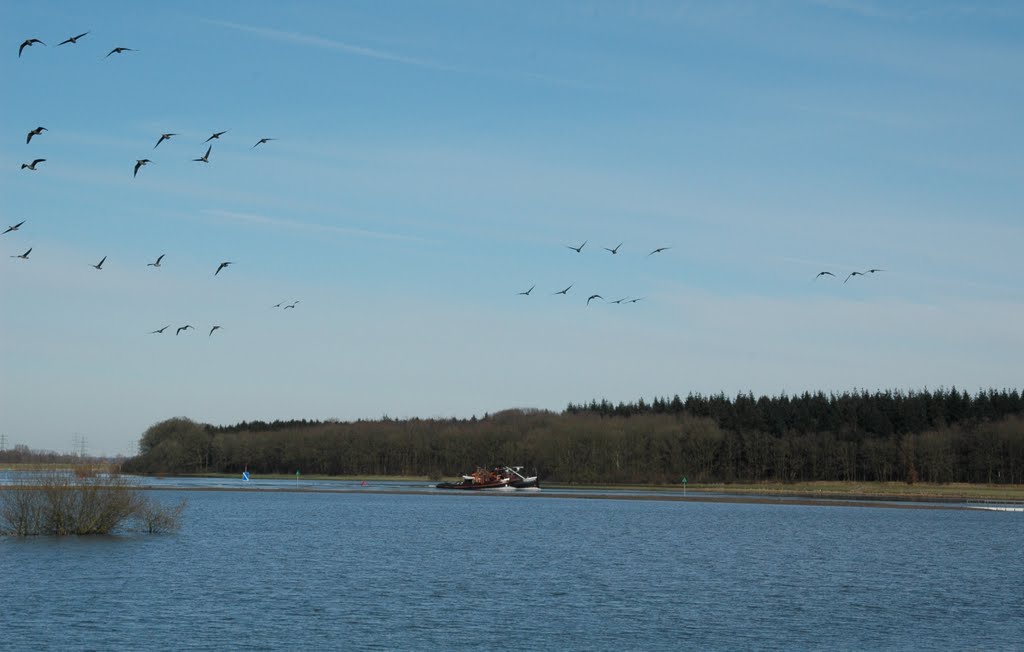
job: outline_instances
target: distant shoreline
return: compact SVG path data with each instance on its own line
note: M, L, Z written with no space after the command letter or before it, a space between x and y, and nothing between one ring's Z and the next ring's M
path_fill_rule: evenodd
M957 506L979 501L1011 501L1024 503L1024 485L899 483L863 482L735 483L689 483L685 490L681 484L660 485L566 484L541 480L541 488L560 490L585 490L597 492L573 497L681 501L806 504L859 504L902 503L901 507L921 503ZM436 478L417 476L330 476L310 474L298 476L301 480L335 482L438 482ZM143 477L230 479L240 477L235 474L182 474L178 475L147 475ZM252 480L294 480L297 476L290 474L253 474ZM329 492L333 490L298 486L261 489L265 491L288 491ZM39 469L37 465L0 465L0 472ZM416 490L374 488L362 491L369 493L420 493ZM191 491L223 491L246 490L241 486L237 489L229 487L199 487L185 489ZM522 492L502 495L553 496L542 491L528 494ZM628 494L632 491L650 492L654 495L639 496ZM46 465L46 470L57 470L57 465ZM163 490L163 487L139 487L143 489ZM357 486L351 492L361 492ZM490 491L484 495L497 495ZM558 497L568 497L559 492Z
M985 501L1024 504L1024 485L941 485L886 483L796 483L789 485L777 483L755 484L704 484L687 487L685 491L681 485L573 485L541 482L542 491L533 492L453 492L438 495L466 495L633 500L722 503L852 506L936 509L972 509ZM389 476L339 477L338 476L299 476L304 480L348 482L436 482L423 477ZM421 489L351 487L346 493L403 494L423 494ZM296 486L261 488L261 491L336 493L332 489ZM190 488L186 490L233 491L252 491L252 485L233 487ZM292 480L295 476L279 474L252 476L253 480ZM176 477L231 479L233 474L169 476ZM585 490L592 493L580 494L561 493L565 490ZM637 491L650 492L645 495L632 493ZM555 491L544 493L545 488ZM166 487L170 490L181 487Z
M965 501L941 500L904 502L879 498L811 498L795 496L734 495L730 496L708 495L703 492L688 492L685 496L681 493L633 494L612 489L604 493L572 494L557 492L532 491L528 492L485 491L471 492L430 492L430 496L461 496L534 499L612 500L737 504L803 505L807 506L942 510L959 510L978 509ZM294 493L333 494L404 495L425 495L425 491L418 489L377 489L355 488L343 492L315 487L283 487L257 488L250 484L231 487L204 487L148 486L139 489L153 491Z

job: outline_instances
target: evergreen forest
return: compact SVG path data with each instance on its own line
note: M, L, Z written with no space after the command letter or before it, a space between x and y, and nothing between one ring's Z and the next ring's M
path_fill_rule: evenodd
M989 390L971 394L955 389L828 393L805 393L797 396L695 395L614 404L605 400L569 405L561 412L517 408L468 419L390 419L350 421L255 421L226 426L202 424L180 416L154 424L141 436L138 455L124 462L124 472L164 474L216 473L305 474L375 476L453 477L479 466L520 465L537 472L542 481L584 484L651 484L689 482L897 481L902 482L1024 484L1024 398L1018 390Z

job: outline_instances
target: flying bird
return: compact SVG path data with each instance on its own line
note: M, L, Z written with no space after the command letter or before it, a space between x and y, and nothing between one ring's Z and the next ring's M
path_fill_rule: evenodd
M212 144L201 158L193 159L193 161L200 162L208 163L208 158L212 149Z
M594 294L587 298L587 305L589 306L590 301L596 298L604 300L602 296L598 294Z
M70 37L58 44L58 47L68 43L75 44L81 38L90 33L88 30L87 32L79 34L75 36Z
M21 164L21 169L28 169L36 172L36 166L40 163L46 161L46 159L36 159L29 163L25 163Z
M194 329L194 327L190 325L184 325L186 326L179 327L176 331L176 336L180 334L180 332L181 332L188 329Z
M626 302L630 303L634 303L638 302L642 300L647 297L640 297L636 298L630 299Z
M823 271L819 273L815 276L815 280L820 277L826 275L834 277L836 276L832 273L827 271Z
M46 44L40 40L35 38L31 38L26 40L21 44L19 48L19 52L18 56L21 57L22 52L26 47L30 47L36 43L39 43L45 46Z
M277 140L277 138L262 138L251 148L254 148L262 144L265 144L271 141Z
M868 272L865 273L869 273L873 274L877 272L882 272L886 270L875 268L873 268L866 271Z
M627 297L620 298L619 300L615 300L610 302L610 303L617 304L621 304L629 299L628 295Z
M215 277L222 270L227 267L233 263L229 261L225 262L221 262L215 272Z
M161 328L150 332L149 334L161 334L171 325L167 325Z
M9 226L0 236L10 232L17 231L25 223L25 219L17 224Z
M30 247L27 251L20 255L13 255L9 256L12 257L19 258L27 260L32 250Z
M296 305L301 301L297 300L288 305L285 305L283 309L294 309Z
M851 277L861 275L865 275L865 273L856 271L854 271L849 274L844 281L844 285Z
M587 243L587 241L586 241L580 245L578 246L580 247L574 247L570 245L565 245L566 247L571 249L577 252L578 253L580 253L582 249Z
M655 249L648 254L648 256L670 249L672 247L660 247Z
M104 58L106 58L114 54L118 54L129 51L136 51L132 48L120 47L116 47L110 51Z
M165 255L166 254L162 254L158 256L158 258L152 263L148 263L147 266L152 266L158 268L162 265L161 264L162 259Z
M606 250L610 252L614 255L617 254L618 249L622 246L623 243L619 242L621 243L614 248L615 249L607 248L603 248Z
M43 131L48 131L45 127L40 126L28 132L26 140L26 144L30 143L34 136L41 135Z
M208 335L208 336L212 336L213 332L221 328L221 326L217 325L216 325L212 327Z
M160 137L154 147L155 150L163 141L168 140L172 137L179 134L173 133L162 133Z
M90 266L98 270L102 270L102 266L106 260L106 256L104 256L98 264L92 265Z
M524 292L519 292L518 295L530 295L530 294L535 287L535 285L532 285L530 289Z
M231 130L223 130L225 131L217 132L213 133L204 143L208 142L211 140L215 139L219 139L222 135L226 133Z
M566 295L568 292L573 286L573 284L571 284L571 285L564 289L564 290L554 293L554 295Z
M147 159L141 159L137 161L134 167L133 178L136 176L140 168L152 162L151 160Z

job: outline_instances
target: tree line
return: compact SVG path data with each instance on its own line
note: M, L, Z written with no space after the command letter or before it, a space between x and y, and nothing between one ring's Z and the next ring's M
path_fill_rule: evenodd
M686 476L690 482L903 481L1024 484L1024 400L1017 390L990 390L971 395L955 389L911 392L806 393L798 396L696 395L613 404L605 401L569 405L562 413L528 409L508 410L471 419L389 419L361 421L255 421L226 426L204 425L179 416L153 425L140 437L139 455L124 462L123 470L135 473L240 473L246 467L253 473L296 473L335 475L398 475L436 478L456 476L478 465L513 464L537 471L542 480L571 483L674 483Z

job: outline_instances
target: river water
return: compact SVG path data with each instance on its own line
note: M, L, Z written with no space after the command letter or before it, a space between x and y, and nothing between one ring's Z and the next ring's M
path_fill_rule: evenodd
M161 502L189 501L179 533L158 535L128 533L110 537L0 539L0 649L421 650L491 649L570 650L922 650L933 649L1020 650L1024 637L1024 514L1002 512L657 501L423 493L208 491L174 488L150 494Z

